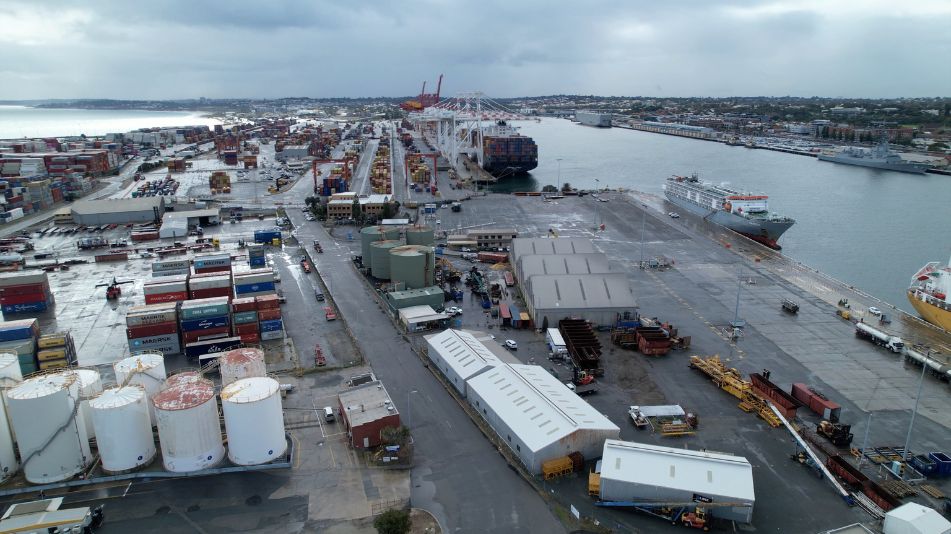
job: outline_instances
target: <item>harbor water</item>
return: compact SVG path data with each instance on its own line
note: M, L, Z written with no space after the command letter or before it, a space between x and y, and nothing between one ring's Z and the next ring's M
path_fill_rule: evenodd
M916 175L829 163L804 156L618 128L602 129L584 126L560 118L517 123L523 134L533 137L539 146L539 165L529 176L505 180L499 188L513 190L541 189L545 184L558 185L559 157L562 181L581 189L600 187L633 189L663 197L663 182L671 175L698 172L701 179L740 190L769 194L770 210L795 218L797 222L780 240L784 254L896 306L913 312L903 293L914 273L928 261L946 261L951 251L951 177L932 174Z
M0 139L11 139L27 137L48 137L85 135L89 136L125 132L141 128L222 124L218 120L195 112L114 110L55 109L0 105Z

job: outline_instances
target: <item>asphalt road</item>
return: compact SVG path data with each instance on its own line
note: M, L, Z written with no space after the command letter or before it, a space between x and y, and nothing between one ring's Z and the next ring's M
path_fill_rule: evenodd
M307 244L316 238L324 244L325 254L316 255L315 261L340 311L347 320L375 373L383 381L398 407L402 406L415 440L416 462L412 472L412 505L431 511L448 532L556 533L565 531L538 494L513 471L397 333L350 264L350 251L344 230L336 230L337 239L333 240L318 224L305 222L302 212L290 212L299 240Z

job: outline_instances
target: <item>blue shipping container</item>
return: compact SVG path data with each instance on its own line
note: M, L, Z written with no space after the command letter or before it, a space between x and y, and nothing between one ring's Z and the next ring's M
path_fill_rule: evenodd
M194 358L213 353L224 352L241 345L240 337L228 337L211 340L191 343L185 346L185 354L187 357Z
M263 256L259 257L251 257L248 264L252 267L262 267L266 266L266 258Z
M226 316L212 317L208 317L200 319L181 321L181 331L186 332L222 327L230 325L229 317L225 315Z
M48 306L47 301L39 301L41 302L7 305L2 305L2 312L5 314L30 313L35 312L43 312L47 310Z
M281 318L276 320L268 320L260 322L260 332L266 332L283 330L283 324Z
M29 339L34 337L34 331L28 326L20 326L22 327L11 328L0 330L0 342L5 341L12 341L24 339Z
M274 282L260 282L262 283L234 285L235 294L253 293L265 291L274 291L275 287Z

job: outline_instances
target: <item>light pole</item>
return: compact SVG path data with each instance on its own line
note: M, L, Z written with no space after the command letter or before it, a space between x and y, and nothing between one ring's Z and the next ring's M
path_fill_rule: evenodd
M408 428L411 427L411 405L410 398L411 400L410 394L416 394L418 390L414 390L407 392L407 423L406 425Z
M562 158L556 158L557 166L557 179L558 185L556 193L560 193L561 191L561 164Z
M908 460L909 452L910 440L917 412L922 389L925 372L927 367L926 362L921 362L922 370L919 380L918 388L914 406L905 442L903 454L903 458L906 462ZM930 348L925 359L930 359Z
M596 206L596 211L598 218L598 224L596 225L596 229L600 227L601 222L600 209L600 197L595 198ZM596 185L596 189L599 193L600 189L600 183L599 179L595 179Z

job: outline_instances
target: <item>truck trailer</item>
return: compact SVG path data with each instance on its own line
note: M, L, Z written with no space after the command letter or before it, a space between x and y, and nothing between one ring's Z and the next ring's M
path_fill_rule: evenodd
M861 322L856 324L856 336L866 339L895 353L901 354L904 348L904 344L900 337L894 336Z

